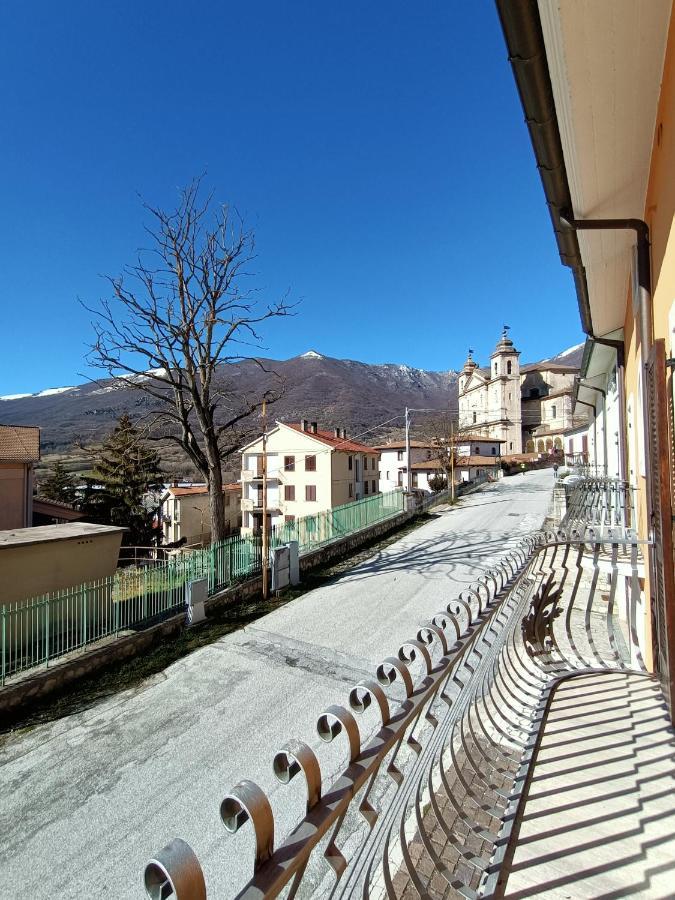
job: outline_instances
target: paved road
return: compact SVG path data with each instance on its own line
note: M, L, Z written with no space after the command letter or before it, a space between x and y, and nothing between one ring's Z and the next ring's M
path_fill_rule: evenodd
M346 703L349 688L415 633L417 624L439 611L513 541L541 525L551 496L552 476L548 471L512 477L463 499L460 507L442 509L432 520L330 583L179 661L133 689L94 704L90 709L0 741L0 899L5 900L45 900L92 897L131 898L144 896L141 879L146 860L172 836L181 836L193 846L205 870L210 898L230 898L251 874L252 846L249 828L228 837L219 819L219 801L240 778L251 778L268 791L275 813L278 839L303 815L303 785L281 786L270 772L274 751L293 736L316 746L325 778L344 767L342 741L320 745L314 730L318 714L330 703ZM368 710L360 723L365 731L375 723Z

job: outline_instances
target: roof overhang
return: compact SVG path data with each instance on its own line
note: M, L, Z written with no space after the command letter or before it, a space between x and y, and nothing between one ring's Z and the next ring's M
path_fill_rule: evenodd
M603 336L623 326L634 238L633 231L574 231L561 223L560 216L571 212L575 218L643 218L658 101L672 0L565 0L496 0L512 64L563 263L573 268L583 327L587 334Z

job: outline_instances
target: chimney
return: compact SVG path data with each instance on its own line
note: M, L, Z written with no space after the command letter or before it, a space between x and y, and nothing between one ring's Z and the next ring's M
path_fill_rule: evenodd
M344 440L347 437L346 428L342 428L342 432L341 436Z
M310 433L316 434L317 432L317 422L315 421L310 423L309 429Z
M304 419L301 419L300 426L301 424L301 430L304 432L308 431L308 420Z
M341 429L337 427L335 427L334 430L334 435L336 438L340 438L341 436Z

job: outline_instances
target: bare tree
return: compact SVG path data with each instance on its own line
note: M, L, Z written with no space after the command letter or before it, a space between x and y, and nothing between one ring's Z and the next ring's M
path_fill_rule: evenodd
M460 425L457 414L449 411L439 411L438 413L426 416L420 427L425 439L436 449L435 459L439 465L439 474L445 478L446 484L450 485L453 473L464 458L458 451L458 444L465 443L468 437L475 434L476 426L466 425Z
M244 421L262 405L263 400L272 401L280 395L279 384L255 396L232 384L226 367L249 359L264 367L249 348L260 346L259 326L267 320L288 315L293 308L284 300L265 306L258 303L257 291L247 286L248 266L254 258L254 236L226 206L212 204L211 196L201 201L199 178L182 191L177 208L171 213L143 204L153 220L147 230L152 246L140 251L135 265L124 268L122 276L106 277L112 289L112 298L101 300L96 308L85 307L96 316L93 323L96 335L88 357L90 363L149 397L153 411L148 430L154 437L172 441L179 445L207 482L210 499L212 540L221 540L225 535L222 463L241 445Z

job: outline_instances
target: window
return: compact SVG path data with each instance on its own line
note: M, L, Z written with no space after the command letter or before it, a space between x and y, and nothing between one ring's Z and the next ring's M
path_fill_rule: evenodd
M498 365L495 361L494 368L494 374L497 375L498 371Z
M305 485L305 500L309 502L316 501L316 485Z
M348 457L348 468L350 471L353 470L353 458L350 454Z
M510 450L513 450L513 442L510 442L509 447Z
M386 480L390 480L390 472L388 469L385 474Z
M474 451L475 455L480 455L480 448L479 446L475 446Z
M431 459L431 452L432 451L428 450L426 452L426 459L429 460Z
M295 456L284 456L284 471L289 472L295 472Z
M353 483L350 482L348 485L348 496L351 498L353 498Z
M289 514L284 516L284 522L287 523L294 523L295 521L295 515Z
M418 487L418 474L419 473L416 472L412 473L412 486L416 488Z
M316 455L309 455L305 457L305 471L309 471L313 472L316 471Z
M377 491L376 480L372 480L371 485L371 491L374 495Z
M491 449L491 451L492 455L496 455L496 448L493 446Z
M557 408L555 404L551 406L551 418L553 419L557 418Z
M364 494L367 495L368 495L369 491L369 484L367 480L365 481L364 482Z
M404 457L404 452L403 450L399 450L397 453L397 459L398 461L402 461Z
M474 410L473 415L473 424L476 424L477 420L477 414Z
M295 485L284 485L284 501L295 501Z
M507 361L507 373L508 375L512 374L512 363L509 359L509 361Z

